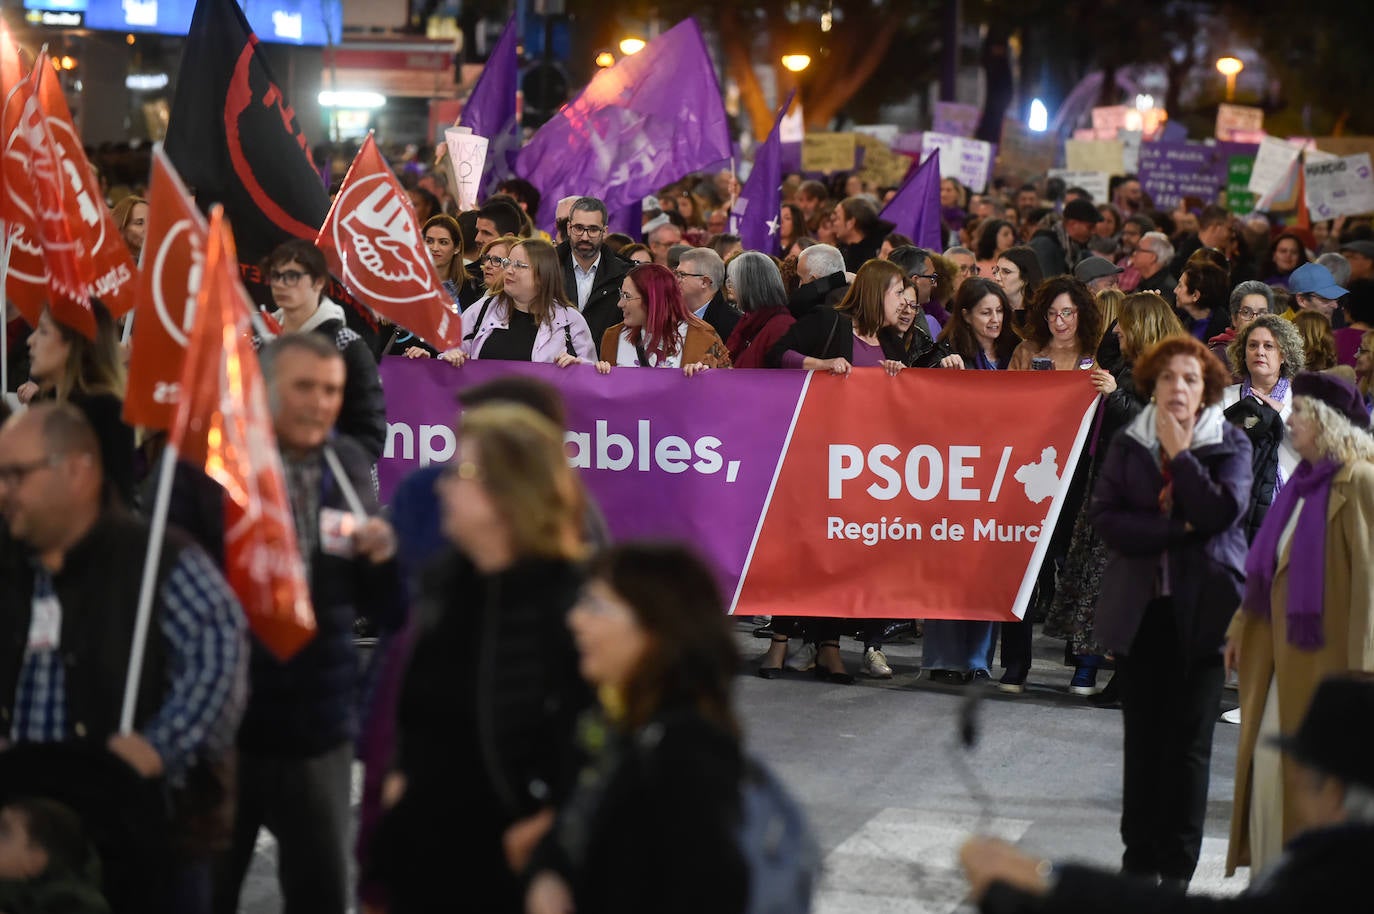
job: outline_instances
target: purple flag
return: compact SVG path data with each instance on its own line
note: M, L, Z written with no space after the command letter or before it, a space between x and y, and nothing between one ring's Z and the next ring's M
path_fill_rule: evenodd
M696 21L688 18L649 43L645 49L597 73L581 94L541 127L519 154L516 171L540 189L542 197L538 226L553 231L557 200L569 195L593 195L602 199L610 212L618 212L688 173L731 156L730 132L716 76Z
M768 137L755 154L753 168L736 201L732 214L735 233L740 236L744 248L772 255L779 253L778 233L780 216L781 156L780 125L796 94L794 88L778 112Z
M943 250L941 225L940 188L940 150L936 149L927 160L909 174L896 195L881 212L880 218L894 224L894 231L905 234L914 240L915 244L928 250L939 252Z
M515 163L520 147L520 131L517 114L518 68L517 50L518 30L513 15L508 21L497 44L492 51L461 114L459 126L470 128L473 133L489 140L487 159L480 194L483 199L494 192L497 184L515 175Z

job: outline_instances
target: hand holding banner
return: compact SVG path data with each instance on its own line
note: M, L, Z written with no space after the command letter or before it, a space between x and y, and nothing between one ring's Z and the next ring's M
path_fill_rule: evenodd
M461 336L461 314L445 290L421 237L416 217L406 194L369 133L348 172L315 241L324 254L330 268L350 294L390 320L442 351L456 346Z

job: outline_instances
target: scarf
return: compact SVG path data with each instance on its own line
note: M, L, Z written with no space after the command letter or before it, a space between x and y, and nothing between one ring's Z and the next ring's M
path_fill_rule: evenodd
M1289 583L1287 597L1287 635L1290 645L1307 650L1317 650L1324 645L1323 628L1325 557L1327 526L1326 518L1332 479L1343 465L1327 458L1314 465L1302 461L1267 513L1246 559L1247 588L1243 604L1244 611L1263 619L1270 619L1272 586L1278 561L1277 552L1280 539L1300 498L1305 500L1290 542Z
M1291 382L1285 377L1280 377L1270 392L1270 398L1279 402L1283 402L1287 400ZM1240 395L1241 401L1253 395L1253 389L1250 378L1247 374L1241 385ZM1281 464L1277 464L1275 471L1275 485L1274 492L1276 496L1283 488L1284 480Z

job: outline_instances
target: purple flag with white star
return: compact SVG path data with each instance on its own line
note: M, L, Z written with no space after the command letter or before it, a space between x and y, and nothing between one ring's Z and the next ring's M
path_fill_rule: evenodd
M513 15L507 22L498 42L491 52L474 88L461 113L459 126L470 128L473 133L490 140L480 194L482 199L494 192L497 185L515 174L514 165L520 149L520 129L517 116L518 66L517 49L519 32Z
M912 238L917 246L936 252L943 251L941 224L940 189L940 152L937 148L928 159L908 175L898 192L882 211L879 217L894 224L894 230Z
M532 138L520 153L515 170L541 190L542 200L536 225L552 232L557 201L566 196L599 196L612 214L640 202L643 197L693 171L730 158L732 152L728 122L714 68L696 22L690 17L651 41L642 51L598 72L578 97L564 106Z
M740 236L744 249L760 251L770 255L779 254L779 237L781 166L780 125L795 96L794 89L779 110L767 139L756 151L752 170L737 199L731 214L734 232Z

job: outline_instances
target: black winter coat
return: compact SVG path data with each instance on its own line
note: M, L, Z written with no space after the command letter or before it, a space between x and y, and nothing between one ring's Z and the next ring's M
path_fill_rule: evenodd
M552 870L569 882L577 910L607 914L634 914L651 910L659 914L739 914L747 908L749 871L738 845L740 787L744 765L736 739L688 708L661 713L633 734L612 730L601 714L586 714L580 729L584 743L601 744L579 776L577 790L561 808L556 823L534 855L528 873Z
M781 367L783 355L790 349L817 359L843 358L852 363L854 346L853 323L848 315L831 309L824 308L813 311L797 321L772 348L765 359L765 366L772 368ZM878 335L885 359L903 362L906 354L899 338L889 329L885 328Z
M1252 397L1244 397L1225 411L1225 418L1244 433L1251 443L1253 480L1250 500L1245 517L1246 542L1253 541L1275 497L1280 449L1284 434L1284 423L1279 413L1270 406Z
M580 310L589 327L592 340L599 342L607 329L624 320L619 307L619 295L625 274L633 267L632 263L621 258L611 250L603 245L593 282L593 287L586 303ZM563 271L564 299L574 307L578 307L578 296L574 268L574 259L569 242L565 241L556 248Z

